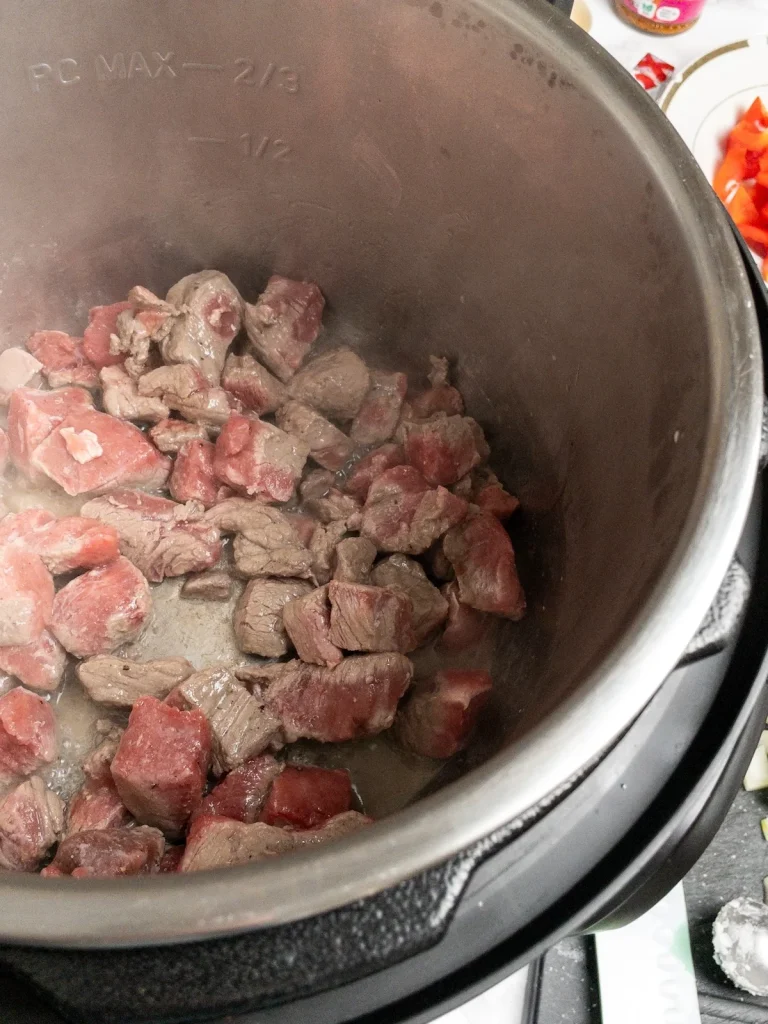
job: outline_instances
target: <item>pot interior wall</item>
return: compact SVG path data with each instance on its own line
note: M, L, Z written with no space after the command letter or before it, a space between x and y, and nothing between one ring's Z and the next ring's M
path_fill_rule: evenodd
M81 330L90 304L118 300L135 282L162 291L181 275L206 266L221 268L253 300L271 271L318 280L329 302L325 341L353 343L372 364L423 374L430 351L454 358L469 411L486 427L496 468L524 505L514 533L532 611L525 622L500 625L494 656L497 710L475 756L515 742L572 693L647 599L680 536L697 482L712 385L700 283L674 205L604 99L575 88L566 71L519 33L510 40L482 6L446 0L385 4L347 0L229 0L225 6L182 0L153 5L83 0L24 0L6 20L4 82L6 133L0 156L5 214L0 219L0 328L3 345L21 343L35 327Z

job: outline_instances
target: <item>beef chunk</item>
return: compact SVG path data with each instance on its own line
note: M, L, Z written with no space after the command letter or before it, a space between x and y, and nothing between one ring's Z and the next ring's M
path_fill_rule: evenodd
M264 421L232 413L217 439L214 466L218 479L239 493L251 496L266 502L285 502L291 499L309 453L309 448L303 441Z
M217 816L202 816L196 820L190 832L184 856L179 871L186 872L247 863L287 853L296 850L343 838L371 823L371 819L355 811L349 811L331 819L318 829L295 831L275 827L260 822L248 824Z
M431 544L451 527L462 521L467 511L467 502L441 487L431 488L421 474L412 466L397 466L381 474L370 487L363 511L361 532L376 544L381 551L421 554L429 548Z
M514 550L508 535L496 517L486 512L473 512L459 525L449 530L443 542L445 553L455 569L461 601L480 611L484 611L516 620L523 616L526 606L525 597L516 571Z
M365 455L354 465L347 479L345 490L351 495L364 502L367 497L369 489L373 481L388 469L401 465L405 463L405 454L402 446L395 444L385 444Z
M153 344L160 345L167 337L174 321L174 310L145 289L138 287L131 290L129 297L132 302L132 308L122 311L117 318L115 331L110 337L110 354L124 356L125 361L122 365L129 378L135 380L145 373L157 358L153 349ZM161 303L166 308L140 309L141 302L135 301L137 293L151 297L154 302Z
M418 647L426 641L445 620L448 614L448 603L442 594L428 579L420 564L407 556L400 554L395 554L381 561L374 569L371 575L371 580L376 586L389 588L407 595L412 603L412 625L414 637L414 645Z
M442 414L448 416L463 415L464 409L463 399L459 391L453 386L446 384L434 386L414 397L410 404L408 420L412 421L429 420Z
M520 503L516 497L508 493L495 475L488 471L474 486L472 501L482 510L490 513L502 520L508 519L518 508Z
M283 764L278 762L269 754L263 754L247 761L227 774L223 780L204 798L198 814L203 815L217 815L247 823L252 823L258 820L262 807L273 782L283 770Z
M410 684L414 668L408 658L398 653L382 654L350 656L333 668L319 667L294 660L264 673L263 677L269 684L264 694L265 705L281 722L286 742L294 742L301 737L325 742L338 742L379 733L391 726L398 703Z
M333 579L342 582L366 584L370 581L370 574L377 552L375 545L365 537L350 537L341 540L336 547L336 559Z
M287 382L299 367L319 333L325 300L316 284L294 281L275 275L270 278L265 290L254 305L245 304L244 323L248 338L258 357L281 381Z
M64 381L86 387L96 387L99 382L98 370L88 360L83 349L83 341L60 331L40 331L32 334L27 342L27 348L42 365L42 372L51 387L59 387Z
M55 720L50 704L42 698L21 687L16 687L0 698L0 780L29 775L44 765L52 763L57 755Z
M327 527L317 526L314 531L309 547L312 558L312 572L317 582L321 585L330 582L337 545L347 531L347 527L344 521L331 522Z
M27 476L35 476L30 460L36 449L70 413L93 408L93 403L89 394L80 388L64 388L54 391L41 391L19 387L11 395L8 413L8 430L11 458L15 466Z
M203 374L192 366L182 364L159 367L142 375L137 382L138 395L160 398L167 408L179 412L185 420L209 426L217 426L226 422L231 412L231 406L227 394L223 389L210 386Z
M304 581L292 579L264 579L258 578L250 581L239 601L234 616L234 627L238 646L242 651L270 658L279 657L287 653L289 644L282 617L283 605L311 591L312 585Z
M116 486L158 488L165 483L170 467L170 461L160 454L136 426L103 413L87 409L80 412L71 412L37 447L31 457L32 468L41 472L58 484L70 495L102 492Z
M56 521L56 517L48 509L32 507L18 513L6 515L0 522L0 545L17 544L21 543L25 547L33 549L34 545L27 543L43 528Z
M83 352L87 360L98 369L122 363L125 359L125 355L121 353L112 354L110 343L110 339L117 329L117 321L119 314L125 310L130 309L132 303L124 301L108 305L97 306L90 309L89 314L89 323L84 332L83 339Z
M213 769L216 774L222 774L263 752L279 732L280 724L273 716L264 710L262 703L249 693L230 671L224 668L212 668L195 673L180 684L179 692L189 706L199 708L205 715L211 727L213 750Z
M448 614L445 628L438 642L438 649L446 652L457 653L476 648L485 639L492 622L489 615L461 602L458 585L454 580L442 588L442 593L448 604Z
M164 498L147 495L137 491L120 490L86 503L82 509L83 515L90 516L114 527L119 535L121 552L152 582L159 582L167 576L177 576L210 568L217 563L221 554L221 544L218 530L213 524L203 521L204 509L196 501L181 505Z
M117 877L157 873L165 848L165 841L161 832L155 828L143 826L136 828L110 828L78 832L62 841L50 866L41 873L47 877L68 876L77 878L100 877Z
M63 806L58 796L46 787L40 778L31 778L12 790L0 803L0 869L30 872L35 870L47 852L60 836L63 823Z
M0 647L0 670L12 674L25 685L39 690L52 691L57 688L62 678L66 663L66 652L48 630L44 630L38 639L27 645Z
M328 598L328 586L323 586L285 604L282 614L284 627L299 656L303 661L315 664L332 666L337 664L343 659L342 651L330 640L330 606Z
M275 412L285 400L287 392L283 384L249 354L238 356L230 354L227 358L221 380L222 387L239 401L244 409L259 416Z
M11 394L15 389L26 386L35 387L40 383L41 362L28 352L20 348L8 348L0 352L0 405L5 405L9 400Z
M486 671L447 669L438 672L427 682L415 686L397 717L396 728L400 741L415 753L434 758L448 758L466 746L478 717L489 696L493 684L489 675Z
M206 716L198 709L183 711L146 696L136 701L111 767L112 775L123 802L139 822L157 827L171 834L180 831L189 817L200 804L211 759L211 731Z
M169 482L170 493L175 500L182 502L195 499L199 501L207 508L211 507L217 500L218 483L214 474L214 446L210 441L194 440L186 443L179 452L176 458Z
M107 564L119 556L119 538L116 530L111 526L92 519L80 516L69 516L52 522L31 533L26 542L26 546L40 557L50 573L56 575L80 569L88 569Z
M346 650L379 652L394 651L407 652L415 647L412 626L413 609L409 596L384 588L359 584L332 581L329 585L329 597L331 605L330 624L330 640L338 647Z
M314 518L308 515L301 513L293 513L285 512L285 517L297 533L302 544L309 548L316 529L318 524Z
M287 765L274 782L259 819L269 825L299 829L310 829L318 827L330 819L351 809L352 789L349 773L342 769L328 769L312 766Z
M415 423L409 426L404 443L406 458L424 477L431 484L449 486L456 483L484 459L485 448L479 449L475 422L466 417L449 416L436 418L423 423Z
M73 580L58 592L54 600L51 630L65 649L79 658L108 653L138 637L151 612L151 599L149 587L144 577L127 558L120 557L109 565L89 571Z
M167 338L162 343L162 358L169 363L187 363L198 369L212 387L218 385L228 349L240 329L242 314L242 301L234 285L224 274L214 270L206 270L184 277L171 288L167 295L167 302L178 310L179 314L174 320Z
M327 496L336 483L336 474L329 470L319 469L315 469L308 472L304 477L300 485L299 491L302 501L306 502Z
M407 378L405 374L374 371L371 375L371 387L351 427L350 435L355 442L362 445L379 444L388 441L394 433L398 423L407 388Z
M289 394L295 400L335 420L346 421L355 417L369 388L370 380L369 371L362 359L348 347L340 347L315 358L294 376L288 387Z
M4 646L29 644L37 640L51 621L54 590L52 578L39 556L17 544L0 548L0 643Z
M102 368L99 375L103 390L102 399L105 411L111 415L121 419L142 421L156 423L169 416L169 408L160 398L146 397L139 395L136 383L125 371L121 365Z
M181 598L197 600L207 600L226 601L232 596L232 580L228 573L221 571L211 571L189 575L183 584L180 593Z
M98 829L112 829L126 825L131 821L131 816L119 795L110 771L110 766L119 742L119 738L105 740L89 757L83 767L86 777L84 784L71 800L67 812L67 822L66 835Z
M246 576L279 576L307 578L311 575L311 555L291 523L284 514L260 502L236 497L221 502L209 511L205 519L213 523L223 531L237 533L234 546L235 565L239 572Z
M158 449L167 454L179 452L188 441L208 439L208 429L202 424L190 423L184 420L166 419L159 422L149 430L149 435Z
M180 870L180 866L185 849L184 845L166 845L165 852L160 861L158 869L159 873L176 873Z
M328 470L337 471L352 457L355 447L350 438L318 413L307 406L295 401L291 401L279 408L276 418L278 425L291 435L299 439L308 448L310 457L321 466Z
M361 505L356 499L333 487L325 496L307 499L304 503L307 510L322 523L326 524L337 521L344 522L349 530L358 529L361 521Z
M195 668L183 657L170 657L142 662L106 655L99 655L82 662L77 669L78 677L93 701L113 707L131 707L139 697L150 695L160 700L164 699L172 689L193 674Z

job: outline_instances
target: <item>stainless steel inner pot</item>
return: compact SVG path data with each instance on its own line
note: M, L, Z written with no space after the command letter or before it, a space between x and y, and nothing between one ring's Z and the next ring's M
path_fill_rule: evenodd
M3 144L0 148L0 327L4 344L20 344L34 328L81 329L89 305L118 299L137 281L161 291L183 274L209 265L223 270L253 299L271 271L318 280L329 301L326 337L355 345L373 364L422 372L430 351L452 356L470 410L489 432L498 469L525 509L515 534L531 611L524 623L504 625L495 653L496 701L462 778L341 845L273 863L212 874L76 884L9 875L0 879L0 935L4 940L88 945L169 941L285 922L365 897L433 865L526 811L597 756L638 714L676 662L716 593L743 526L757 463L762 379L757 331L741 264L724 215L688 152L642 90L593 42L539 0L256 0L139 2L132 0L7 0L2 11Z

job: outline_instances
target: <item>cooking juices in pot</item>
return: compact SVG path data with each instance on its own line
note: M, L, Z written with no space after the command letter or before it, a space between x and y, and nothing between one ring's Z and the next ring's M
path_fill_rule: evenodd
M273 276L254 306L244 302L225 274L205 270L177 282L164 300L137 286L125 301L93 309L82 339L46 330L0 355L7 430L1 433L7 511L0 522L0 734L0 867L52 876L110 876L219 867L282 854L349 835L415 796L443 761L464 748L490 691L490 636L495 618L519 619L526 608L505 523L519 504L493 475L482 427L466 413L445 358L432 357L425 386L410 386L405 374L369 368L352 349L317 342L325 302L317 286Z

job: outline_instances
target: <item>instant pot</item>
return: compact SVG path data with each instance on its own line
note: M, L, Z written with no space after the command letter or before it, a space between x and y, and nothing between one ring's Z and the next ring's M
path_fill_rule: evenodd
M766 715L763 624L768 598L768 542L761 518L762 335L768 337L763 286L691 156L655 106L605 52L543 0L231 0L214 6L190 0L148 6L135 0L10 0L1 13L6 142L0 154L5 213L0 223L0 332L7 345L44 326L77 331L89 305L122 297L136 282L161 291L182 275L208 265L224 270L251 299L271 271L317 280L328 299L327 337L353 345L373 364L420 373L430 351L451 356L469 409L487 431L500 475L523 503L514 538L531 610L525 621L500 629L494 657L495 700L472 748L413 793L394 792L392 814L356 837L313 853L223 872L83 883L10 874L0 877L0 962L22 982L40 990L67 1019L94 1022L183 1021L241 1014L244 1021L425 1021L535 956L560 935L635 916L677 881L711 838L738 784Z

